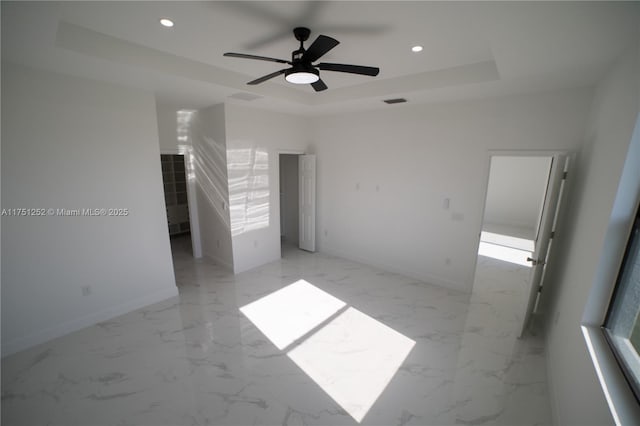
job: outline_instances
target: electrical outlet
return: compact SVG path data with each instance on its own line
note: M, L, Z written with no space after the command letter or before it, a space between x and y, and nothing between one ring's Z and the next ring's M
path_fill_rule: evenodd
M91 286L84 286L82 287L81 288L82 296L87 296L92 294L92 291Z

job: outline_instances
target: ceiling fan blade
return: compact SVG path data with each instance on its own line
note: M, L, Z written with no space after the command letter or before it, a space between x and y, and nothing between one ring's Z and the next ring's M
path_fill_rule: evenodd
M377 76L379 73L379 67L373 67L354 65L343 64L329 63L320 63L315 66L322 70L341 72L372 76Z
M275 77L279 75L284 74L286 70L284 69L283 69L270 74L269 74L247 83L249 85L256 85L266 81Z
M244 49L252 50L254 51L263 48L276 42L282 40L286 40L290 39L291 34L291 30L287 30L285 31L281 31L264 37L260 39L254 41L243 46Z
M322 82L324 81L320 79L313 83L311 83L311 85L314 89L317 92L325 90L328 88L324 82Z
M247 54L228 52L223 54L223 56L239 58L259 60L274 62L280 63L291 64L291 63L292 62L281 59L267 57Z
M302 61L307 62L314 62L325 54L339 44L339 41L327 36L321 35L316 38L316 39L309 47L303 55L302 57Z

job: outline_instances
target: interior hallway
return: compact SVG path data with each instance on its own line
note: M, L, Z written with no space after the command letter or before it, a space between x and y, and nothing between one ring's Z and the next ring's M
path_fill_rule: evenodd
M172 239L179 296L2 359L2 424L129 425L301 425L352 425L359 424L400 425L486 424L521 425L550 424L543 342L538 338L517 339L519 297L526 268L481 256L472 295L439 287L335 257L285 248L281 260L235 276L205 261L194 261L183 238ZM273 329L261 322L260 329L240 310L253 302L271 300L302 278L308 296L285 308L314 310L335 302L343 307L298 336L283 351L276 347ZM381 367L392 369L381 378ZM504 270L513 278L503 280ZM276 314L265 305L268 316Z

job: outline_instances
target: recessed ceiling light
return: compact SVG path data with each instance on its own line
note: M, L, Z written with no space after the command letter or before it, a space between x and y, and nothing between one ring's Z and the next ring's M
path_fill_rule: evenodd
M418 45L411 47L412 52L416 52L414 53L421 52L423 50L423 46L419 45Z
M166 18L161 18L159 21L161 25L165 27L170 28L174 26L174 22L170 19Z

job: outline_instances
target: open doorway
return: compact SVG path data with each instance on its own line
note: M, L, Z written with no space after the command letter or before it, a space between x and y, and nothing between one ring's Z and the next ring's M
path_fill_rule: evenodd
M279 154L279 170L280 186L279 190L280 198L280 226L281 254L287 250L297 249L299 245L299 154Z
M179 257L193 257L192 243L191 238L191 229L187 190L187 185L184 155L174 154L161 154L161 161L167 221L171 243L172 252L174 260Z
M316 155L294 152L280 152L278 158L279 187L280 203L280 228L281 256L289 249L295 250L299 249L309 252L316 252L315 238L316 206Z
M310 252L316 252L316 156L312 154L281 152L278 157L280 188L280 238L281 256L287 248L297 248Z
M540 154L491 155L489 174L474 282L473 292L499 302L501 315L512 319L509 333L522 336L528 325L543 284L544 277L551 250L568 164L568 156L563 153L551 153L547 155Z
M526 260L534 249L534 242L537 237L552 160L552 156L491 156L490 169L481 234L481 241L479 252L487 256L494 257L504 254L506 256L502 260L526 266L530 266Z

